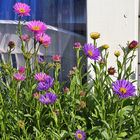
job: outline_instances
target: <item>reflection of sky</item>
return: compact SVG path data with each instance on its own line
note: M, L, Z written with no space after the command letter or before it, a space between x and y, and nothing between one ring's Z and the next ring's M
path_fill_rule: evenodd
M29 20L34 19L41 20L48 23L48 24L63 23L86 23L86 0L0 0L0 19L12 20L16 20L17 19L17 15L13 12L13 6L17 1L24 2L30 5L31 7L31 16L29 17L27 17L24 19Z

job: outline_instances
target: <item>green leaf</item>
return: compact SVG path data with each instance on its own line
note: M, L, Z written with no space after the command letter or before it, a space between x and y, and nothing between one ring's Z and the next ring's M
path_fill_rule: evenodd
M127 134L126 132L122 132L119 134L118 135L119 138L123 138L128 135Z
M102 133L101 131L102 136L107 140L111 139L110 138L107 132L107 129L105 132L105 129Z
M118 111L118 115L121 117L126 116L128 115L131 110L132 112L132 106L126 106L124 107Z

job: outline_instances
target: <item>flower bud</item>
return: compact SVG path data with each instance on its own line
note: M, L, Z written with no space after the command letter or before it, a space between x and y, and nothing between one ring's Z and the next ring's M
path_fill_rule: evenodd
M15 48L15 42L13 41L9 41L8 45L10 49L11 51L11 49Z
M95 40L96 39L100 38L100 33L96 32L92 32L90 35L91 38Z
M25 126L25 124L23 120L19 120L18 123L19 128L23 129Z
M39 99L40 98L40 94L36 92L36 93L33 94L33 96L35 99Z
M86 102L82 101L80 101L80 108L82 108L82 109L86 107Z
M115 51L114 54L117 58L118 57L120 56L120 51Z
M81 47L81 46L80 42L75 42L74 45L75 50L76 49L80 49Z
M115 68L111 67L109 68L108 69L108 74L110 75L114 75L116 72Z
M69 92L69 88L67 87L64 88L64 93L68 93Z
M26 67L22 66L20 68L19 66L18 72L22 74L25 72L25 68Z
M54 55L53 57L52 55L52 60L55 62L61 62L61 56L59 55Z
M27 34L25 34L21 36L21 39L26 42L28 42L30 40L30 36Z
M110 46L106 44L101 47L104 49L108 49L109 47Z
M130 49L134 49L137 48L138 44L138 42L134 40L128 45L129 50Z

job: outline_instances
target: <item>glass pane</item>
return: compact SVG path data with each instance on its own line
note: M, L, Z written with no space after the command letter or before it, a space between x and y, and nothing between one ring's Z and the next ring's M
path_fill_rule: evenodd
M50 28L46 31L52 38L52 43L48 49L48 58L52 58L52 55L58 54L62 56L62 70L61 79L66 79L69 71L73 66L75 66L76 59L75 58L75 54L73 48L74 42L81 42L83 45L86 40L86 0L4 0L0 0L0 20L1 24L0 29L0 40L1 46L0 51L6 51L5 47L6 47L8 42L12 39L18 43L18 39L15 34L16 24L13 20L17 20L17 16L14 12L13 10L13 6L17 1L26 3L31 6L31 16L23 18L23 20L28 20L26 21L37 19L35 20L40 20L51 26L47 26ZM45 53L46 51L43 47L41 51L40 50L40 55L44 55L44 51ZM17 53L22 52L18 49L19 48L15 49L14 53ZM8 7L7 5L8 2Z

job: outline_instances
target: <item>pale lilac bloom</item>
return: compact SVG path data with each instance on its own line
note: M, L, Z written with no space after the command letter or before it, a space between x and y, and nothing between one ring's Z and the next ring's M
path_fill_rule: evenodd
M54 104L55 103L57 99L57 95L53 93L49 92L49 93L44 94L46 95L40 95L39 101L44 104L49 105L50 104Z
M31 21L27 22L27 28L33 32L37 34L40 33L44 33L47 29L47 25L44 23L40 21L32 20L34 21Z
M25 76L25 75L18 72L19 73L15 73L13 76L13 78L17 81L24 81L26 77Z
M27 5L27 4L19 2L18 2L14 4L16 5L13 6L15 13L16 13L20 16L30 16L30 9L31 11L30 6Z

